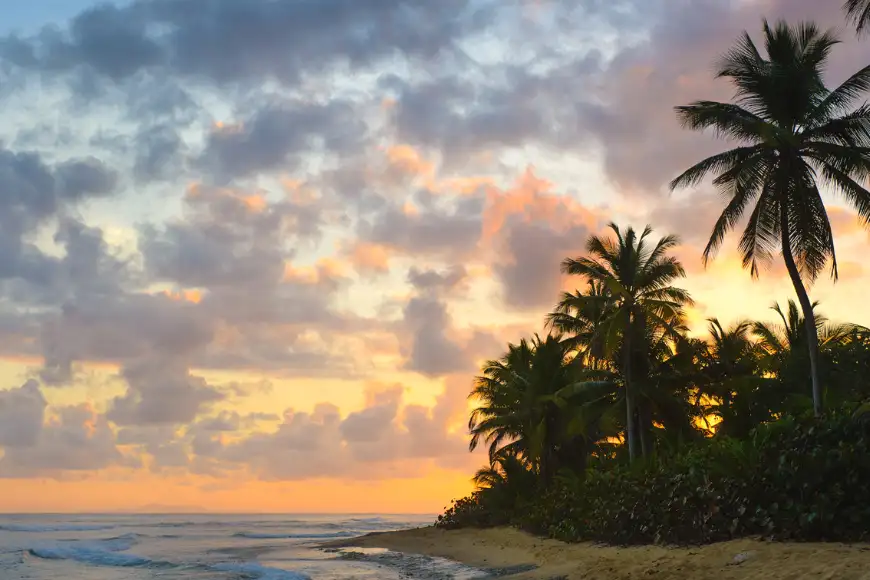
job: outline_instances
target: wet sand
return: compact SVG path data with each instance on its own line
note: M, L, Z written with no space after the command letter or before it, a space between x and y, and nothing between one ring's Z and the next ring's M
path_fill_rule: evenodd
M430 527L396 532L378 533L323 545L332 548L383 548L398 552L445 558L481 569L504 570L499 576L519 580L568 580L670 579L714 578L718 580L743 579L815 579L870 580L870 545L819 544L815 543L797 544L739 540L695 548L674 548L654 546L621 548L582 544L567 544L553 540L544 540L510 528L444 531ZM512 570L527 570L505 575Z

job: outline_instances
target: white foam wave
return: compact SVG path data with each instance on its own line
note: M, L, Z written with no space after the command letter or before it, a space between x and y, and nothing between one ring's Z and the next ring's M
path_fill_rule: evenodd
M79 525L75 524L65 525L29 525L8 524L4 525L0 525L0 530L4 531L15 532L40 533L55 532L92 531L99 531L112 529L116 526L110 525Z
M254 580L310 580L310 577L301 573L273 568L254 563L225 563L212 566L213 571L228 572L241 575L246 578Z
M153 563L150 559L132 554L113 552L81 546L56 546L33 547L28 552L38 558L54 560L71 560L83 563L101 566L134 567L143 567Z
M296 534L290 533L269 533L247 532L241 532L233 535L239 537L251 539L331 539L355 537L360 535L360 533L347 531L342 532L320 533L300 533Z
M100 540L78 541L63 541L46 543L31 547L28 551L33 556L44 559L59 560L71 560L92 565L105 566L136 567L148 566L154 564L153 560L137 555L124 553L137 543L136 534L128 534L123 536Z

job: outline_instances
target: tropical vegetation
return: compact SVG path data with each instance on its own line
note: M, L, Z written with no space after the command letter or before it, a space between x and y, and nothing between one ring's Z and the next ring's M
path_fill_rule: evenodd
M717 73L737 88L734 103L702 101L675 108L680 121L691 130L710 130L737 143L735 148L700 161L671 181L670 188L697 186L709 178L727 199L701 258L710 261L732 230L742 228L739 251L753 278L780 254L798 299L773 304L767 320L707 321L706 333L690 333L686 315L694 302L681 283L687 272L676 255L679 237L610 224L605 234L589 236L584 255L564 259L561 272L577 280L577 291L563 293L546 319L547 333L509 345L503 357L485 362L471 392L470 449L486 446L489 463L473 478L478 490L449 507L436 524L445 528L512 524L554 538L624 543L716 541L749 534L801 539L865 540L870 531L870 329L854 323L828 321L820 305L810 300L808 288L825 268L838 275L833 235L822 192L838 192L855 210L865 226L870 220L870 192L863 186L870 177L870 106L858 102L870 88L870 67L863 68L833 90L824 85L825 66L838 38L810 23L793 26L764 22L762 49L745 33L723 58ZM860 30L870 21L870 1L849 0L845 9Z

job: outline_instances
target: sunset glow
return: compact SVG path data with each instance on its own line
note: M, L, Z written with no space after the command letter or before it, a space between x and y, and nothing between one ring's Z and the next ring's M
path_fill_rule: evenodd
M684 286L698 303L687 312L693 334L703 334L708 317L772 319L771 303L793 297L791 282L778 260L755 281L742 266L734 237L705 269L700 256L724 201L710 184L671 195L666 183L691 163L723 148L712 137L682 130L671 107L698 99L730 99L732 89L713 78L711 64L743 29L757 30L760 16L841 25L840 3L817 0L675 1L352 0L216 2L194 22L185 16L184 0L158 10L74 0L72 13L46 11L43 22L13 8L0 47L4 108L0 138L0 512L164 511L434 513L473 488L470 479L486 451L468 452L468 393L482 361L501 356L506 344L545 330L545 317L563 292L583 283L559 274L561 259L583 253L586 239L613 221L681 236L676 253L688 271ZM822 276L809 292L828 318L869 325L867 233L847 206L831 194L827 200L837 246L840 282ZM850 37L831 59L832 84L866 63L868 51Z

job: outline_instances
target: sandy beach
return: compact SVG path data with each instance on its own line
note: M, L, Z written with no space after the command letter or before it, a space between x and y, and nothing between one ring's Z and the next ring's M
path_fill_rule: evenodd
M400 552L446 558L483 569L526 569L535 566L533 570L508 575L514 580L531 580L582 579L586 580L715 578L719 580L736 579L870 579L870 545L814 544L794 544L739 540L695 548L641 547L622 548L598 546L589 544L567 544L553 540L543 540L511 528L445 531L431 528L382 533L331 543L323 547L340 548L383 548Z

